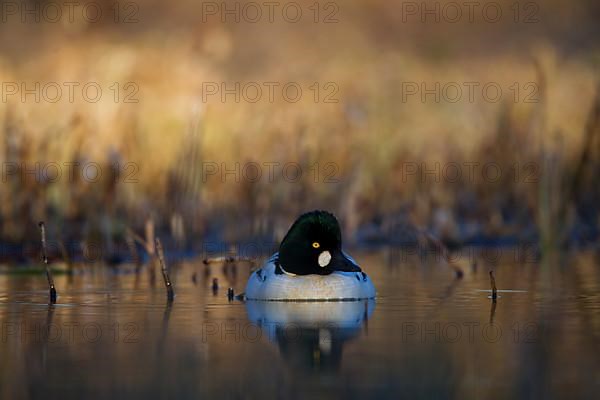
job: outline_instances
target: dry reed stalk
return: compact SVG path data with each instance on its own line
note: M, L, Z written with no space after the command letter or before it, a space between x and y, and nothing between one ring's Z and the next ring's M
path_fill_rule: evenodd
M46 274L48 282L49 288L50 303L56 303L57 295L52 274L51 270L50 270L47 256L46 245L45 223L42 221L38 224L41 232L42 252L42 259L45 265Z
M163 247L159 238L156 238L155 241L156 246L156 250L161 266L162 273L166 289L167 289L167 298L169 302L172 302L174 298L174 293L172 285L167 269L164 257Z
M490 282L492 293L491 298L492 296L493 301L495 302L497 298L497 291L494 274L493 275L493 271L491 271L489 272L490 278Z

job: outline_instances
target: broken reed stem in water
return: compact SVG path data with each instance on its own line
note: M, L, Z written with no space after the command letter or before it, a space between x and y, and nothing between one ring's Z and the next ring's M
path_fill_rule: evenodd
M497 290L494 276L493 271L490 271L489 273L490 277L490 281L492 293L492 298L495 302L497 298Z
M490 314L489 323L491 325L493 325L494 321L495 312L497 304L496 300L494 299L491 304Z
M46 248L46 243L45 226L43 220L38 224L41 230L42 252L42 258L45 265L46 274L48 282L49 287L50 301L52 303L56 303L57 295L51 271L49 267Z
M161 266L162 273L164 281L167 291L167 297L168 301L173 301L174 297L174 293L172 285L169 277L164 258L164 254L162 245L160 239L156 237L155 242L156 246L156 250Z

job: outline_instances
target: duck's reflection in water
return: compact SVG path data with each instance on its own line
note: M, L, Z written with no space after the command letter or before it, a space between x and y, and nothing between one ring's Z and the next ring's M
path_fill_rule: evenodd
M260 327L270 340L276 343L284 360L289 367L309 371L335 371L340 368L344 344L360 335L361 331L366 325L375 308L375 300L365 300L361 301L333 302L276 302L250 301L245 304L249 320Z

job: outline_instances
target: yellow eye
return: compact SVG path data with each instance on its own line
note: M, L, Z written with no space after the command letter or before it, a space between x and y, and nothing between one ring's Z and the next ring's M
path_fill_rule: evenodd
M320 244L317 242L313 242L312 245L312 247L316 249L320 247Z

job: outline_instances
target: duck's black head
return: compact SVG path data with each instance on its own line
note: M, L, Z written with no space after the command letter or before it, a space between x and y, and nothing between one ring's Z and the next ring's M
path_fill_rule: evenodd
M334 215L325 211L313 211L302 215L296 220L280 244L279 253L279 263L285 272L301 275L315 274L326 275L336 271L358 272L362 271L356 264L346 257L342 251L342 242L340 226Z

